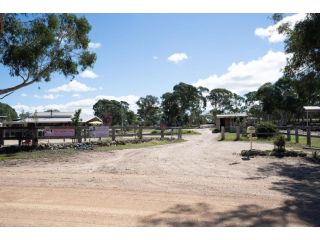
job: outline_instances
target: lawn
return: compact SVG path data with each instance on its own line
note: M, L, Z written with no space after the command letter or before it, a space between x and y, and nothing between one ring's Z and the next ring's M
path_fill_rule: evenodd
M304 136L300 136L299 139L299 143L295 143L295 137L293 136L291 136L291 140L286 142L286 145L289 147L299 148L300 149L306 146L306 137ZM236 141L236 133L225 133L225 141ZM311 147L318 148L320 148L320 138L311 138ZM259 138L260 139L255 139L254 142L261 143L268 143L273 144L274 139L272 138L263 139ZM250 139L248 137L241 135L239 141L250 141ZM219 135L219 139L220 141L220 137Z
M0 161L2 160L19 159L37 159L42 158L46 159L53 158L58 158L71 156L78 153L84 151L82 150L77 150L70 148L70 149L48 150L37 151L21 152L9 154L0 154ZM176 140L172 141L164 140L163 141L157 140L141 143L135 144L129 143L131 144L122 145L100 146L96 146L93 151L101 152L106 151L110 151L128 149L133 149L150 147L160 145L170 144L184 142L185 140L180 139L182 140ZM85 150L88 151L92 151L90 150Z

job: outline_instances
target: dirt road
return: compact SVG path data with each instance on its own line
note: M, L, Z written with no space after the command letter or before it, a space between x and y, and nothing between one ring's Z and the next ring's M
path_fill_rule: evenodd
M110 152L83 152L71 157L56 159L36 159L4 161L0 163L0 226L295 226L299 225L310 226L319 226L320 184L318 180L320 175L319 167L296 158L279 159L258 157L244 161L238 153L243 149L247 149L249 144L245 142L220 142L216 140L217 136L206 129L202 129L201 135L185 136L187 142L141 149L132 149ZM273 146L266 144L254 144L256 149L269 149Z

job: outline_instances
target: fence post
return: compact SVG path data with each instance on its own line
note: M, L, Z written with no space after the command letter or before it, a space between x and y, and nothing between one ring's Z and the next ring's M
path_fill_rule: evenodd
M178 130L178 139L182 139L182 129L181 126Z
M310 148L311 144L311 138L310 127L308 127L307 130L307 146L309 146Z
M112 141L115 141L116 138L115 133L115 127L112 127Z
M32 140L32 144L33 146L37 146L38 144L38 129L37 128L33 129L32 137L33 136Z
M161 140L165 139L164 138L164 129L161 129Z
M237 141L240 140L240 127L238 126L236 126L236 139Z
M76 130L77 135L78 143L81 143L82 142L81 129L80 127L77 127Z
M221 140L224 140L225 138L225 130L224 126L221 126Z
M0 128L0 148L3 144L4 146L3 133L3 129Z
M291 141L290 128L287 128L287 141Z
M295 143L299 143L299 139L298 130L296 127L295 132Z
M143 134L142 131L143 133L143 128L141 125L139 128L138 138L141 139L143 138Z

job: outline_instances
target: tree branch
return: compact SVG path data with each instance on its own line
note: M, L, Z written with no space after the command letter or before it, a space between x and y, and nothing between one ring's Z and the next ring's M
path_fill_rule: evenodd
M31 80L33 81L26 82L22 82L22 83L12 87L4 89L0 89L0 96L3 95L4 95L4 96L0 98L2 99L7 96L14 92L15 91L19 89L30 85L34 83L35 82L37 81L35 80Z

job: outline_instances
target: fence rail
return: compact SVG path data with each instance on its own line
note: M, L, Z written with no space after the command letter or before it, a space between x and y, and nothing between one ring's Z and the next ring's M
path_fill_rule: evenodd
M280 126L282 127L278 127L279 133L280 133L286 136L286 141L291 141L291 137L294 137L294 141L296 144L300 142L300 137L305 137L306 139L306 146L311 148L313 143L312 139L320 139L320 135L318 134L312 134L312 131L315 131L316 128L310 127L306 127L302 129L298 128L286 127ZM238 126L236 126L235 129L235 136L236 134L235 140L239 140L240 138L240 134L246 133L245 129ZM226 130L223 126L221 129L221 140L225 139L225 134ZM270 135L270 133L264 133L259 132L253 135ZM304 131L307 133L303 134L299 133L299 132ZM294 131L293 133L291 132Z
M69 126L54 126L48 128L52 129L60 129L69 130L70 136L45 136L43 133L44 129L49 127L45 127L0 127L0 146L4 145L4 140L18 140L18 144L21 145L23 141L31 141L33 145L38 145L38 140L49 139L72 139L72 141L76 141L80 142L85 141L92 138L99 138L100 141L102 137L94 137L89 134L90 127L86 126L75 127ZM170 137L177 136L178 140L182 138L182 127L170 127L163 129L160 128L160 126L147 127L137 126L132 126L120 127L116 126L114 127L107 127L107 132L103 138L111 138L113 141L120 137L132 137L136 138L141 139L145 136L159 136L161 140L166 136L172 136Z

